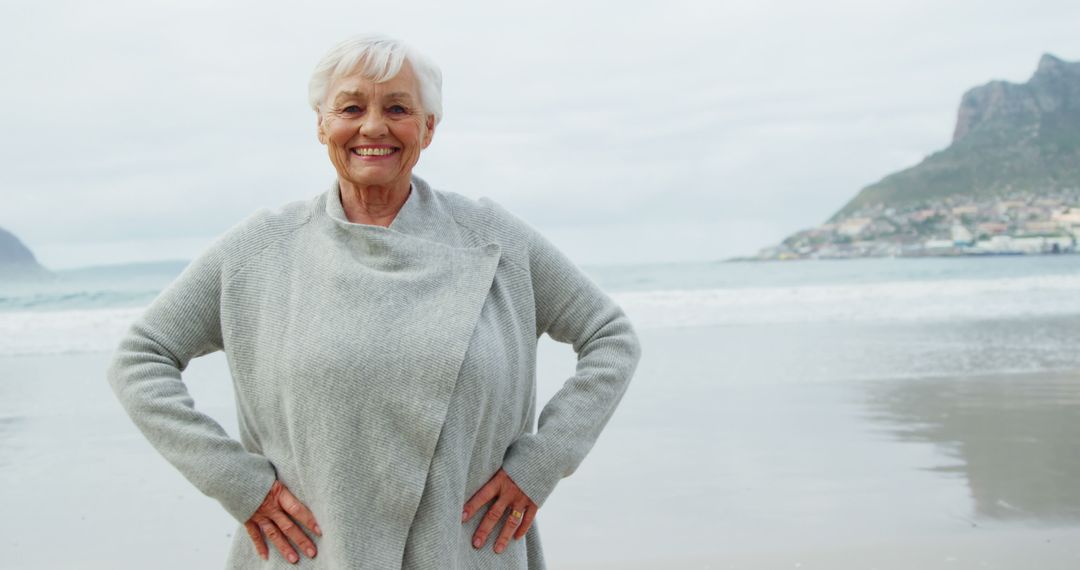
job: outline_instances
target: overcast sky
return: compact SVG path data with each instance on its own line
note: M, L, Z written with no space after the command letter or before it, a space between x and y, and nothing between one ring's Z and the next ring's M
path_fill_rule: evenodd
M538 227L581 264L705 260L753 253L798 229L821 223L864 186L949 144L961 94L992 79L1026 82L1045 51L1069 60L1080 59L1080 1L806 1L664 2L446 2L104 1L91 2L7 1L0 5L0 118L0 225L16 233L52 268L138 260L191 258L214 237L256 209L310 197L325 190L335 173L315 135L315 117L305 101L310 68L331 45L357 32L378 31L403 38L431 56L443 68L445 118L415 171L436 187L475 197L489 196Z

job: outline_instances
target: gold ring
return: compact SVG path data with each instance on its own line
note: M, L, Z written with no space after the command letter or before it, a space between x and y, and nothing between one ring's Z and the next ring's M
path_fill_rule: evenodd
M511 517L518 519L520 519L524 516L522 512L515 509L516 510L512 510Z

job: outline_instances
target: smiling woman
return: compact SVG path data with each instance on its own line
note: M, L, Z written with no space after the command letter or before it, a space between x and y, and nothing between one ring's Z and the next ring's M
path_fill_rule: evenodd
M137 425L161 453L204 493L219 500L247 531L235 535L227 566L231 568L261 568L296 563L328 568L545 568L535 516L560 479L572 473L588 452L620 400L641 356L637 336L622 310L543 236L494 202L436 190L411 173L441 118L440 71L398 40L361 36L338 45L318 65L309 86L319 136L338 175L329 190L271 211L261 210L226 233L152 303L124 337L107 374L114 390ZM180 376L191 359L216 350L226 351L235 388L241 441L232 440L212 418L195 409ZM536 429L535 380L537 337L544 334L573 346L578 355L577 371L541 411Z

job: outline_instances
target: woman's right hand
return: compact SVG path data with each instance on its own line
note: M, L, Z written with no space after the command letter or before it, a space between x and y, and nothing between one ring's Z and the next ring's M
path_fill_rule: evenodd
M297 563L299 558L289 541L299 546L311 559L317 555L315 545L297 524L297 521L320 537L322 534L313 514L279 481L275 481L270 489L266 498L249 520L244 523L260 557L267 561L269 554L263 534L269 539L290 563Z

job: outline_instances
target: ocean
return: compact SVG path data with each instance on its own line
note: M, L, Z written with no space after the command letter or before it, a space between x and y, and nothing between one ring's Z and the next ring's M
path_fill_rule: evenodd
M717 262L583 267L626 311L642 336L643 357L629 389L596 446L575 473L562 481L537 518L551 568L1080 568L1080 326L1080 255L768 262ZM0 535L10 567L160 567L162 550L170 552L169 568L219 567L236 522L190 486L142 439L113 397L103 374L111 351L130 322L184 268L181 261L64 271L47 285L0 285L0 481L8 516L0 519ZM237 433L227 364L221 353L194 360L184 375L197 406ZM539 347L538 410L573 373L576 359L571 347L544 338ZM68 548L54 548L54 536L65 536Z
M955 258L914 258L770 262L710 262L586 267L582 268L624 308L640 330L688 327L777 327L805 325L844 327L853 325L940 326L939 332L966 323L996 321L1021 323L1030 318L1057 320L1080 314L1080 255ZM181 261L61 270L53 281L42 284L0 284L0 355L51 354L112 350L124 329L186 265ZM888 369L855 362L848 373L857 376L967 372L1031 371L1079 367L1080 361L1068 335L1047 334L1020 337L1002 331L965 338L948 337L950 349L945 356L929 342ZM962 362L964 355L981 347L1009 353L1003 362L982 350L984 358ZM1009 346L997 345L1006 337Z

